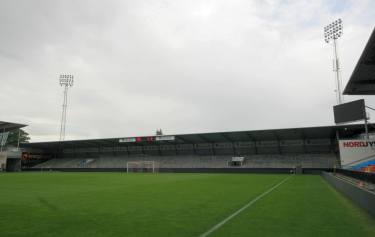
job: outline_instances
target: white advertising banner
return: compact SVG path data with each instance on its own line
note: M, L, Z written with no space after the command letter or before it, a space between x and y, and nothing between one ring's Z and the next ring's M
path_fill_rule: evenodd
M119 141L119 143L127 143L136 142L136 138L120 138Z
M374 158L375 156L375 140L339 140L339 145L341 161L342 166L354 166L366 161Z
M168 136L156 136L155 139L157 141L171 141L175 140L175 136L171 136L167 135Z

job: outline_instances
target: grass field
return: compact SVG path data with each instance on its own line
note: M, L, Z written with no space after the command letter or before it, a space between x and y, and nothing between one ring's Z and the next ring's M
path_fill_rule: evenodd
M213 232L209 236L311 236L317 237L332 236L375 236L375 220L369 216L332 188L319 176L256 175L252 174L136 174L114 173L16 173L0 174L0 236L140 236L173 237L184 236L199 237L218 223L258 197L259 199ZM259 196L278 184L280 185L262 197Z

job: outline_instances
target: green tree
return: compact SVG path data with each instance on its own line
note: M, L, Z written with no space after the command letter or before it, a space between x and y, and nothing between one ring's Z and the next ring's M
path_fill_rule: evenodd
M17 145L18 141L18 137L20 134L20 143L28 143L30 139L30 138L29 134L22 129L21 128L19 132L19 130L14 130L9 132L7 141L6 145L18 146Z

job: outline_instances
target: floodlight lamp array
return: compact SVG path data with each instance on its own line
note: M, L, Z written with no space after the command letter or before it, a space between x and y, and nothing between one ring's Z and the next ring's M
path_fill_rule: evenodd
M64 75L60 75L60 85L63 86L73 86L73 75L68 75L62 74Z
M339 19L324 27L324 34L325 42L329 43L329 41L333 39L335 40L342 36L343 32L343 28L342 21L343 20Z

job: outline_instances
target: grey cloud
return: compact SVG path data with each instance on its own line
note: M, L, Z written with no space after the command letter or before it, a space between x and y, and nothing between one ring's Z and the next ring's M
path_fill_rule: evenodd
M58 74L63 73L75 74L75 84L69 92L67 139L144 135L151 134L159 127L168 133L183 133L322 125L333 124L331 107L335 102L333 75L331 69L331 48L322 40L322 27L337 17L343 17L346 30L340 45L344 82L349 77L372 29L375 16L372 10L375 6L372 1L350 1L339 11L331 11L335 8L323 1L211 1L41 1L3 1L0 10L0 68L2 72L0 96L3 113L1 119L26 123L34 141L58 139L62 97L62 89L58 84ZM375 102L373 98L366 98L370 104Z

